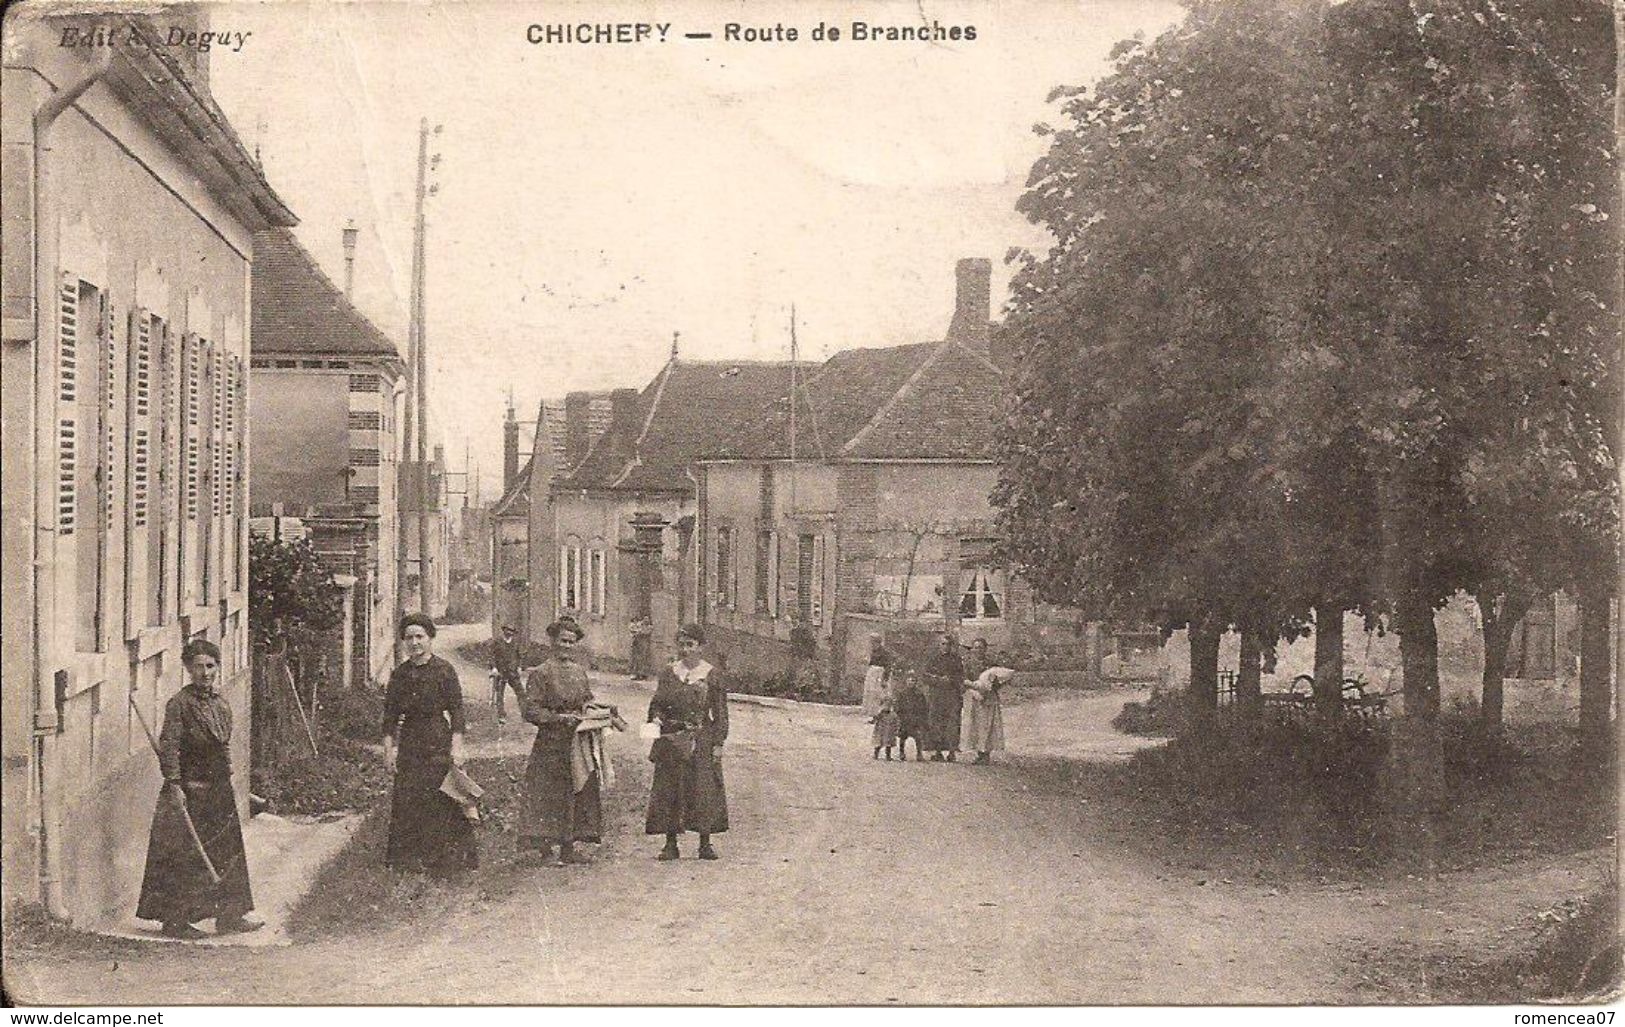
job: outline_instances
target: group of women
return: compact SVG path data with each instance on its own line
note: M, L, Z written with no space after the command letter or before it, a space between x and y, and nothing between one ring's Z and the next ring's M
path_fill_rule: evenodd
M1014 671L991 665L985 640L975 639L967 656L962 656L957 639L950 633L939 635L937 650L924 660L918 675L904 666L879 635L871 635L871 652L862 702L875 727L872 740L876 759L883 749L889 761L892 744L899 745L899 756L908 737L915 738L917 756L929 751L933 762L955 762L957 752L963 747L976 751L976 764L988 764L991 752L1005 749L1000 691L1014 677Z
M447 773L463 763L464 719L461 688L451 664L432 653L435 625L426 615L412 614L402 620L401 638L408 658L392 673L385 696L383 732L386 758L395 772L386 861L392 867L446 874L477 865L472 822ZM618 712L595 701L586 669L575 654L584 632L574 619L564 618L548 627L552 650L546 662L529 669L520 700L525 719L538 728L526 772L517 844L523 859L565 865L589 861L577 846L602 840L601 788L612 769L604 759L599 732L611 725L620 726ZM721 756L728 730L727 695L721 675L702 655L704 632L690 624L677 636L678 658L661 670L646 722L657 727L649 758L655 764L644 832L666 838L658 860L679 858L678 836L688 831L699 834L698 858L718 859L710 837L728 829Z

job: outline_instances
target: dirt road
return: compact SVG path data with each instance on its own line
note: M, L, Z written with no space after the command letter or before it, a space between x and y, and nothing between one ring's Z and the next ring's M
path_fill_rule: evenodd
M1351 970L1356 952L1396 944L1494 947L1506 929L1563 895L1584 893L1600 877L1599 859L1581 856L1443 879L1382 886L1268 886L1136 861L1094 820L1078 795L1040 788L1023 760L1021 736L1012 730L1013 753L991 767L871 760L867 725L855 710L735 701L725 763L733 829L717 838L721 861L694 861L692 835L679 863L656 862L658 841L641 834L648 775L644 744L627 734L612 739L620 780L606 796L607 841L589 867L541 868L514 894L474 901L434 922L275 949L182 951L172 945L7 969L13 984L57 1002L526 1003L1345 1003L1426 998L1413 987L1401 994L1372 993ZM528 738L511 720L501 740L490 739L483 675L465 666L465 681L482 725L481 750L518 751ZM640 714L650 690L620 678L599 678L599 694Z

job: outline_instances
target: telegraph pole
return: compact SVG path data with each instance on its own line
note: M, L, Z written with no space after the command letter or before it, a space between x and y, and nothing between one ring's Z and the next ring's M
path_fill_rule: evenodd
M417 517L417 553L418 565L417 610L427 611L428 605L428 580L430 564L428 533L429 486L427 456L427 382L425 304L426 223L425 218L425 199L437 191L437 186L428 182L429 173L441 160L438 154L431 156L428 147L430 133L440 133L441 126L431 127L425 117L420 124L414 219L414 239L409 318L408 382L404 423L405 455L403 466L410 468L410 483L414 491ZM406 609L405 592L409 552L403 523L401 534L401 568L402 609Z

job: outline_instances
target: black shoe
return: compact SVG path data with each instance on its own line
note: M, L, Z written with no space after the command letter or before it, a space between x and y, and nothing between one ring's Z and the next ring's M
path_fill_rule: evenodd
M668 845L661 850L656 859L660 861L674 861L680 858L680 854L678 848L672 845Z
M162 936L184 940L199 940L208 937L205 933L194 926L186 923L179 923L175 924L164 924L161 929Z
M978 765L986 765L990 763L989 753L981 753L973 760L973 764Z
M944 758L942 752L935 752L930 759L933 762L942 762Z
M956 762L956 754L953 750L946 753L946 762Z
M704 845L699 848L697 855L700 860L717 860L720 858L716 850L709 845Z
M244 933L250 933L261 929L266 925L261 921L251 921L241 917L230 917L226 918L216 918L215 931L216 935L224 935Z

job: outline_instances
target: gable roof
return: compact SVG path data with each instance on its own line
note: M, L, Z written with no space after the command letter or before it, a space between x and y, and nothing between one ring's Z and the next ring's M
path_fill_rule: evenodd
M299 224L298 218L268 183L259 161L248 152L207 86L206 76L200 76L157 38L168 29L168 18L135 13L114 17L109 26L111 60L103 82L165 141L172 152L196 174L200 183L249 230ZM24 17L40 17L55 22L79 12L46 8L40 13L24 12Z
M288 229L274 229L255 234L255 257L252 267L252 325L251 350L254 355L332 353L400 360L398 347L343 295Z
M954 342L931 342L876 349L852 349L835 354L797 389L797 459L822 460L948 459L991 460L995 416L1003 401L1003 375L988 359ZM783 460L790 457L788 388L704 457L719 459Z
M672 359L636 399L635 415L622 418L594 442L585 459L558 482L565 490L686 491L692 488L687 466L695 457L716 447L724 435L741 429L774 395L788 390L789 362L732 361L691 361Z

